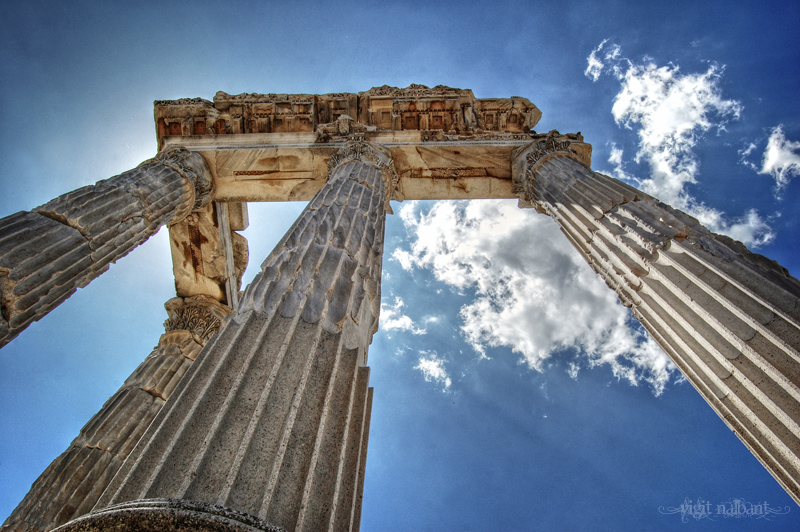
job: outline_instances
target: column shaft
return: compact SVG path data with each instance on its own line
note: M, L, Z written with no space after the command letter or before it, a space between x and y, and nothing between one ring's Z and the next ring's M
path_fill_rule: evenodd
M530 202L539 210L551 216L596 272L600 274L712 407L795 500L800 503L800 282L775 262L751 252L739 242L707 230L697 220L613 178L591 171L567 153L542 154L535 146L516 152L516 170L526 169L528 176L515 178L521 185L521 203Z
M95 513L65 526L64 530L126 512L156 512L166 504L162 499L180 499L184 514L197 511L193 504L209 505L216 512L231 512L290 530L354 530L358 529L371 400L368 387L367 348L377 327L386 197L384 179L388 157L376 148L360 143L346 147L335 159L328 183L316 196L262 266L262 271L245 292L238 311L202 352L170 402L162 410L100 500Z
M164 152L130 171L61 196L29 212L25 211L0 219L0 347L11 341L32 322L38 320L80 288L108 269L109 265L125 255L152 235L164 224L177 222L210 198L212 182L209 170L201 156L179 149Z
M211 335L218 331L222 319L230 310L211 299L202 296L197 298L173 298L166 305L170 318L165 324L167 330L151 353L101 409L81 430L79 435L65 452L53 461L34 483L26 496L2 526L2 530L21 532L45 532L89 512L137 442L176 386Z

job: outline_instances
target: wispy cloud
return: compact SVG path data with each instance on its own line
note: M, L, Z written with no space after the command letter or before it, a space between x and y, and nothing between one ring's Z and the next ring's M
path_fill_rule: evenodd
M426 382L435 382L443 386L445 390L451 386L452 382L444 366L444 360L438 357L437 352L423 352L418 364L413 368L422 372Z
M697 183L699 164L694 150L705 134L712 130L723 132L728 121L739 119L743 107L739 101L723 98L720 85L725 66L711 64L705 73L683 74L675 63L659 67L651 58L645 58L640 64L623 57L619 46L604 40L587 58L586 76L596 82L604 72L620 81L620 90L613 101L612 114L619 125L637 132L639 142L634 161L647 163L651 171L648 178L634 178L624 172L624 162L621 150L615 147L609 160L615 167L618 178L634 181L639 188L665 202L694 216L713 231L730 235L753 247L769 242L774 236L765 220L754 209L738 219L732 219L723 213L696 200L687 189L687 185Z
M395 296L394 304L389 304L383 301L381 302L380 317L380 327L382 330L389 331L395 330L400 331L407 331L417 335L425 334L426 330L417 326L409 316L403 314L401 309L405 306L401 298Z
M460 291L475 289L475 298L460 309L463 335L476 351L484 355L490 347L507 346L519 354L529 367L540 371L544 369L546 360L560 350L577 349L581 354L581 365L585 367L608 363L617 376L633 384L646 381L660 394L675 369L667 357L638 326L634 326L629 312L562 235L552 220L531 210L519 210L513 201L485 200L468 202L438 202L426 213L414 202L406 203L399 212L410 238L410 247L397 249L392 256L406 269L429 268L436 278Z
M592 51L587 59L588 65L584 73L589 78L593 81L597 81L608 65L616 65L621 54L620 48L617 44L606 45L610 39L605 39Z
M800 142L796 142L786 139L781 125L772 129L770 136L767 142L767 146L763 154L762 165L759 173L771 175L775 179L778 192L779 192L788 185L791 179L800 176Z

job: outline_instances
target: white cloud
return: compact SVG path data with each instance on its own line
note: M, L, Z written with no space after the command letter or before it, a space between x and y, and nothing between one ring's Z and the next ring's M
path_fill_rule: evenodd
M624 150L616 145L614 142L610 142L610 154L608 160L609 163L613 165L614 169L612 173L617 179L619 179L630 182L636 182L635 177L627 173L625 169L626 163L623 158Z
M569 376L573 379L577 379L579 373L580 367L580 365L574 362L570 362L568 366L567 372Z
M419 363L413 368L421 371L426 382L435 382L444 386L445 389L449 388L452 382L444 367L444 361L434 352L424 353L419 359Z
M643 381L649 382L657 394L661 392L674 368L665 356L639 328L630 328L630 313L569 243L552 220L531 210L519 210L513 201L493 200L478 200L469 202L438 202L425 214L414 201L404 205L399 213L411 237L410 248L396 250L393 255L405 269L429 268L437 279L459 290L475 289L475 300L461 308L462 332L468 342L482 355L489 347L507 346L519 354L529 367L541 371L544 361L560 350L576 348L582 353L585 367L608 363L616 375L634 384Z
M767 143L767 147L763 155L762 167L759 173L772 175L776 182L777 187L779 191L786 186L792 178L800 176L800 142L791 141L786 139L781 124L773 129Z
M383 301L381 302L380 317L380 329L387 331L395 330L402 331L408 331L417 335L426 333L425 329L417 327L411 318L403 314L401 309L405 305L401 298L395 297L394 305L390 305Z
M616 166L622 165L622 157L624 153L622 149L617 147L616 144L612 143L611 152L609 157L608 162Z
M593 81L597 81L603 71L604 65L599 56L599 54L606 43L607 43L608 39L604 39L598 47L593 50L587 60L588 65L583 74L588 77Z
M622 57L618 45L608 47L606 40L597 49L593 50L588 59L591 69L587 68L586 75L595 82L603 72L619 80L621 86L613 104L612 113L617 123L628 129L637 130L638 150L634 157L635 162L644 162L650 167L650 177L643 179L636 179L625 173L622 152L613 144L609 161L615 166L617 178L634 181L637 187L663 201L696 217L712 231L727 234L753 247L769 242L774 237L766 221L755 211L750 211L739 219L730 220L724 213L697 201L687 190L687 185L697 183L699 164L694 152L698 142L711 130L724 131L727 121L738 119L743 108L739 101L723 98L719 82L725 68L712 63L704 74L683 74L677 65L657 66L652 59L646 58L639 65ZM601 58L599 53L605 47L611 50Z
M759 171L758 166L749 161L748 158L753 151L757 149L757 143L750 143L744 148L739 150L738 153L740 156L740 163L757 172Z
M619 46L615 44L611 44L608 48L606 52L601 54L609 39L604 39L591 53L587 60L588 64L584 74L593 81L597 80L610 63L612 70L617 64L617 62L621 54L621 50Z
M720 211L698 203L689 212L705 226L715 232L725 234L752 247L756 247L770 242L775 236L767 222L759 214L755 209L748 210L741 218L730 219Z

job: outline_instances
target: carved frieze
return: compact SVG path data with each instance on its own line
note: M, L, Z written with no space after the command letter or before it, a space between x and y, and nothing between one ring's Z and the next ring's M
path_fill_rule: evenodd
M185 135L204 135L212 129L218 114L212 103L202 98L185 98L177 100L159 100L154 102L157 136L160 140L163 136Z
M330 123L320 124L317 127L317 142L345 141L357 138L363 139L368 127L356 122L350 115L343 114L339 116L336 121Z
M519 97L478 99L470 89L460 89L439 85L432 88L415 83L405 88L382 86L359 93L335 93L319 95L299 94L265 94L247 93L236 95L218 92L212 102L198 98L155 102L155 113L160 147L164 136L318 132L320 142L336 141L338 137L362 131L404 131L415 130L433 133L424 135L424 140L443 140L442 135L483 136L517 134L528 134L541 117L541 112L529 100ZM349 133L342 133L339 127L349 125ZM341 122L348 116L352 122Z
M471 135L489 132L503 133L526 133L532 129L541 117L541 113L529 100L519 97L506 98L476 99L471 90L453 88L440 85L433 88L414 84L404 89L382 86L359 94L359 122L384 130L407 130L440 131L449 135Z

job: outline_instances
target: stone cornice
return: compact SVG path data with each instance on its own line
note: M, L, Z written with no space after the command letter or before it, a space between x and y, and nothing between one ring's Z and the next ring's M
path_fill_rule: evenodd
M450 136L526 134L532 130L541 117L541 111L526 98L515 96L508 98L476 98L471 90L439 86L431 88L416 83L404 88L384 86L357 93L301 94L267 94L247 93L233 95L219 91L212 102L199 98L187 98L171 101L156 100L154 109L159 147L163 147L166 137L278 133L308 133L319 132L345 116L359 127L371 131L424 131L425 140Z

